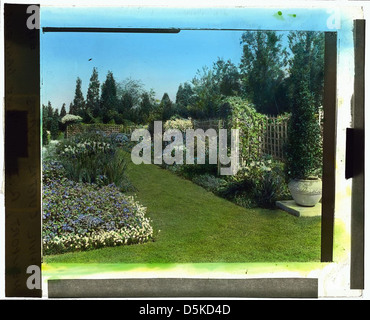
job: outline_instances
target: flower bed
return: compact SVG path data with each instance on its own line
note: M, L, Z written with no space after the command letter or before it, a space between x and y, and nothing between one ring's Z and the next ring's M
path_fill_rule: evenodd
M97 184L74 182L64 177L63 167L57 162L48 162L44 164L43 185L43 246L44 254L52 254L93 249L109 246L113 246L146 242L152 238L153 231L150 220L145 217L146 208L140 205L132 196L128 196L123 193L113 184L101 187Z

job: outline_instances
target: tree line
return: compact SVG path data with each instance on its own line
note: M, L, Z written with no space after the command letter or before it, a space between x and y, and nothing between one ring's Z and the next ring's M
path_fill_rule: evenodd
M240 42L242 49L242 55L238 65L229 60L218 58L211 67L205 66L196 73L192 80L179 85L175 101L171 101L168 94L164 93L160 101L155 99L155 92L151 90L145 90L143 83L139 80L128 78L118 84L111 70L107 73L105 81L100 85L98 71L94 66L85 99L81 88L82 80L77 78L74 98L69 107L68 113L80 116L84 123L146 124L156 120L166 121L174 116L186 118L190 117L195 119L226 118L230 113L230 107L226 101L228 97L237 96L248 100L254 104L256 111L263 114L274 115L290 112L294 106L294 95L296 91L297 82L303 72L308 73L309 83L309 88L315 108L318 109L322 104L324 64L324 34L319 32L289 32L285 38L279 33L272 31L250 31L243 33ZM60 111L54 110L49 101L48 106L43 106L46 117L45 123L52 136L56 134L59 120L67 113L65 103Z

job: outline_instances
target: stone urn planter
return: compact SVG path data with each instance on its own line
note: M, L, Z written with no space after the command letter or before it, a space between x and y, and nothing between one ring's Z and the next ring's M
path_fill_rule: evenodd
M316 205L321 199L322 195L322 180L318 178L316 179L305 179L307 180L299 179L294 179L289 182L288 187L295 202L299 205L307 207L312 207Z

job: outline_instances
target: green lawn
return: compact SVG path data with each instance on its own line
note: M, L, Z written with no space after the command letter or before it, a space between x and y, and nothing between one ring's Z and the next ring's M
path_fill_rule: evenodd
M44 262L49 263L183 263L227 263L250 262L305 262L320 261L320 244L321 222L320 217L298 218L279 210L257 209L245 209L215 195L188 181L154 165L135 165L129 162L128 175L131 181L137 187L137 199L149 209L147 214L152 220L155 238L153 242L136 245L107 248L84 252L69 253L44 257Z

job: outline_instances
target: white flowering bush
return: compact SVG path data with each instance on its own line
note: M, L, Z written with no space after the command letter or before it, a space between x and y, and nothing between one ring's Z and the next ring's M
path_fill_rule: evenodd
M59 154L61 157L65 157L73 159L82 156L82 157L94 154L103 153L109 153L114 152L114 150L111 144L105 142L95 141L90 141L86 140L73 144L67 145L63 148L59 150Z
M61 120L62 123L64 124L68 124L77 123L82 121L82 118L79 116L71 114L66 114Z
M164 130L173 129L178 129L182 132L184 132L188 129L193 129L193 124L191 119L189 118L187 119L177 118L175 119L171 119L166 121L164 125Z
M55 162L44 162L43 175L43 248L44 254L57 254L72 251L79 251L95 249L110 246L126 245L146 242L152 239L153 231L150 220L146 216L146 209L131 196L124 195L114 184L100 187L96 184L74 182L64 177L65 172L63 166Z

